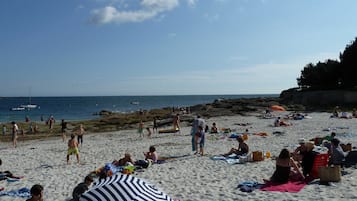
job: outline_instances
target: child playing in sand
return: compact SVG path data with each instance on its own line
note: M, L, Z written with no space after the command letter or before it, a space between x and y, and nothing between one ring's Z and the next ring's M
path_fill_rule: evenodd
M151 160L155 163L156 163L158 159L158 155L156 151L156 148L154 146L150 146L149 148L149 152L144 152L145 160L151 159L149 160Z
M199 153L200 155L203 156L204 152L205 137L205 133L202 126L198 126L198 130L195 137L195 143L197 147L198 143L200 148ZM195 155L196 154L199 152L196 151ZM197 148L195 149L197 150Z
M67 164L69 164L69 156L73 154L75 154L77 159L78 164L80 162L79 157L78 143L75 138L75 135L73 134L72 133L71 138L68 142L68 146L67 159Z
M38 184L37 184L33 186L32 187L30 191L31 193L31 198L26 200L27 201L43 201L43 186L42 186Z

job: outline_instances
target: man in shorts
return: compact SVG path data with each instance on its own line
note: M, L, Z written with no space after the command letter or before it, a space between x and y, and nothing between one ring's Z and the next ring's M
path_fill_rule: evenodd
M79 156L78 143L75 138L75 135L73 134L72 133L71 138L68 142L68 147L67 160L67 164L69 164L69 156L73 154L75 154L77 158L77 162L79 163L80 162L79 160Z

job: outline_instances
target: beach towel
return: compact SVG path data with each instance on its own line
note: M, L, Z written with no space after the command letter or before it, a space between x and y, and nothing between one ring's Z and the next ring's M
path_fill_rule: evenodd
M287 192L296 193L302 190L307 183L304 181L289 181L286 183L282 184L278 184L268 181L260 188L260 190L265 191L272 191L283 192Z
M5 196L3 195L18 197L28 198L32 195L30 193L30 189L29 189L25 187L26 188L17 189L19 190L4 191L0 191L0 196Z
M240 160L240 157L235 154L232 154L228 156L227 157L219 155L220 156L212 156L211 159L214 160L223 160L227 162L227 163L232 165L233 164L239 164L244 163L244 160Z

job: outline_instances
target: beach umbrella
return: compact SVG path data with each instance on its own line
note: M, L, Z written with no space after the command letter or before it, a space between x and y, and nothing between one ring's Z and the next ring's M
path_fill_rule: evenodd
M271 110L276 111L286 111L284 107L277 105L272 105L270 108Z
M131 200L140 201L173 201L169 196L164 193L160 191L152 185L148 183L143 180L133 176L124 174L118 174L98 181L94 185L90 190L81 195L80 201L127 201Z

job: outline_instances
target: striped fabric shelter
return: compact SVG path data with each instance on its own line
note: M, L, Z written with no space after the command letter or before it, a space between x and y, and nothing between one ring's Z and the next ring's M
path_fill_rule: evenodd
M92 188L81 196L80 201L142 201L173 201L169 196L155 188L154 186L148 183L143 180L130 175L119 174L96 182Z

